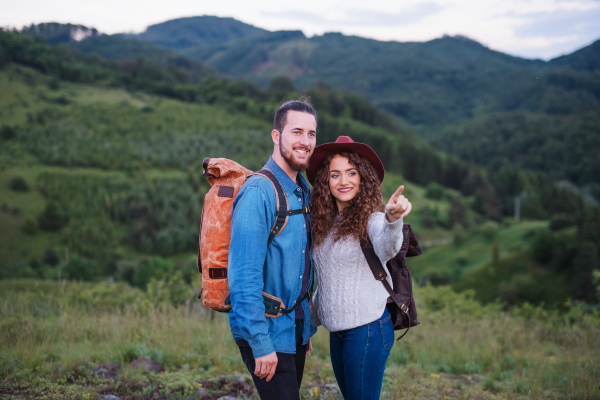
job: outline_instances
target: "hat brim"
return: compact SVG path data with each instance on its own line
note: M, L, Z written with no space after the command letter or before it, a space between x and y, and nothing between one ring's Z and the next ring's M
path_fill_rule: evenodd
M341 143L328 143L322 144L316 147L311 157L306 173L309 182L314 186L314 181L316 177L316 174L321 165L330 154L342 152L356 153L364 157L372 165L376 172L381 183L384 178L385 172L383 164L374 150L366 144L357 142Z

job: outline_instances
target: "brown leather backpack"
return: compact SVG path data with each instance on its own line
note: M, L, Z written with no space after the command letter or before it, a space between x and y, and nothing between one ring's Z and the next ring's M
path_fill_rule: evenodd
M421 255L422 251L415 236L410 224L403 224L403 243L400 250L395 257L388 261L386 265L392 279L393 289L390 286L386 278L387 274L375 252L372 244L370 240L361 240L361 248L375 279L380 280L390 295L388 299L387 307L390 313L395 330L407 329L397 340L405 336L409 329L420 324L417 318L417 313L413 295L411 272L407 267L405 257L411 257Z
M254 173L235 162L224 158L204 158L203 163L203 175L207 177L211 188L204 198L200 227L198 256L197 261L198 269L202 276L202 288L198 296L209 309L221 312L230 312L232 307L229 298L228 271L228 257L231 238L231 216L234 200L245 181L252 175L259 175L269 179L275 189L277 214L274 225L271 227L268 244L283 231L290 215L311 212L309 207L297 210L290 210L286 195L280 183L270 170L264 169ZM294 308L286 309L281 299L263 292L263 301L265 305L265 315L272 318L292 312L300 303L299 301Z

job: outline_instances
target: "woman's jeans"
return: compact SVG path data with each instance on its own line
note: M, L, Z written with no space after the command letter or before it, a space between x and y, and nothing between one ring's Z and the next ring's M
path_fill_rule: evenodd
M376 400L380 398L384 371L386 362L394 342L394 330L389 312L386 308L381 318L368 324L354 328L330 333L330 351L334 373L343 396L345 400Z

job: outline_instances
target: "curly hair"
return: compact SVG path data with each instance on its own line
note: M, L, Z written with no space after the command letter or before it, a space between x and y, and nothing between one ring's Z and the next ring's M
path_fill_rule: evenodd
M379 179L375 170L367 160L358 154L347 152L338 152L332 154L325 159L317 171L311 202L314 245L320 245L325 239L331 230L335 229L333 240L335 242L342 238L349 236L354 237L359 240L367 237L367 223L372 213L376 211L384 211L384 206ZM338 214L336 203L329 187L329 169L331 160L338 155L347 158L350 164L357 168L360 177L359 192L341 212L342 221L334 228L334 220Z

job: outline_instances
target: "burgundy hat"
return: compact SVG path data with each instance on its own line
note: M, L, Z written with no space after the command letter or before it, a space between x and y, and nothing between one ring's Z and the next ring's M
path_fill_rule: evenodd
M379 177L380 183L383 182L385 172L384 167L380 159L373 149L366 144L355 142L348 136L339 136L335 143L328 143L322 144L316 147L310 159L309 165L306 171L307 178L313 186L317 171L326 158L332 153L343 152L356 153L362 156L370 162Z

